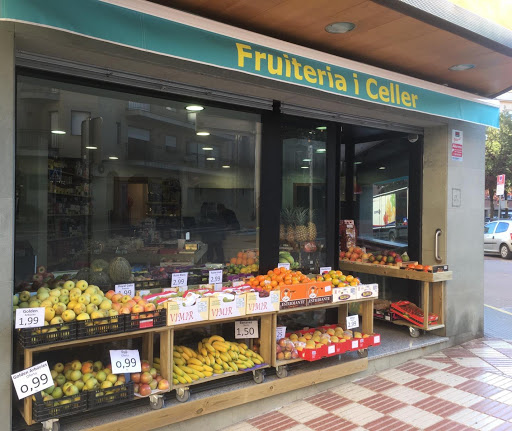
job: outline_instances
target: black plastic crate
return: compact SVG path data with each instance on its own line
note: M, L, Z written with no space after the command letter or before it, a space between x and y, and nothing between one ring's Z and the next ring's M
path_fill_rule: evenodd
M134 281L136 290L153 289L164 288L171 287L172 278L166 279L150 280Z
M92 391L88 391L88 410L98 409L99 408L119 404L130 401L134 398L134 383L130 381L121 385L120 385L105 389L100 389Z
M57 400L53 399L54 400L43 401L40 396L36 396L36 400L33 402L32 409L32 417L35 422L41 422L50 419L73 415L87 410L87 392L82 392L76 395L63 397ZM66 404L59 404L63 402Z
M124 324L125 320L124 315L118 315L116 316L109 316L109 317L93 319L77 321L77 339L80 339L105 335L120 333L124 332Z
M61 324L50 325L38 328L25 328L16 330L18 341L22 347L28 348L48 344L56 343L66 341L75 340L77 336L76 331L77 325L75 321L70 322L65 322Z
M161 327L166 326L167 322L166 321L167 314L165 309L160 309L152 311L141 313L134 313L125 315L125 332L147 329L155 327ZM150 315L150 317L146 316Z

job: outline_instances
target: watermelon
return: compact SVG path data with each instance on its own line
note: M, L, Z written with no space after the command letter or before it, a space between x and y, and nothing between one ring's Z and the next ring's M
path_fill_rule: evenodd
M124 283L129 282L132 274L130 263L125 258L121 257L117 257L112 259L109 265L108 274L110 278L113 283Z
M89 280L89 284L97 286L102 286L102 287L111 285L111 281L109 275L104 271L94 271L90 273Z
M109 263L106 261L102 259L96 259L94 260L93 260L90 266L91 270L96 272L97 271L107 271L109 267Z
M78 271L74 278L78 280L85 280L89 282L90 273L91 273L90 269L88 267L84 267Z

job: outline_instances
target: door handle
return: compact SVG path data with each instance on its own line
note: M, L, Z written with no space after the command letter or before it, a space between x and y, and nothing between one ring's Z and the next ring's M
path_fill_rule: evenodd
M439 237L442 233L442 230L440 229L436 229L435 236L435 259L437 262L441 262L442 260L442 259L439 255Z

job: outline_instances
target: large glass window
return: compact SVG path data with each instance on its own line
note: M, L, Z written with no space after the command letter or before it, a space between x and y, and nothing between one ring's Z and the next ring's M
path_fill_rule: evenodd
M203 105L191 107L185 102L153 98L21 76L18 80L16 168L16 250L15 267L17 284L40 278L38 274L75 274L81 270L80 277L90 276L99 285L128 281L122 271L108 266L117 257L127 258L132 270L132 277L160 278L159 267L189 268L207 263L233 263L252 265L257 263L256 171L255 162L260 146L260 118L257 114Z

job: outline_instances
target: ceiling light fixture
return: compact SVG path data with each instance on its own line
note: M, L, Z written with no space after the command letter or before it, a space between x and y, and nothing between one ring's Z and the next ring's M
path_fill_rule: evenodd
M202 147L202 150L205 151L211 151L214 149L211 147Z
M309 169L309 166L301 166L301 169Z
M209 136L210 134L210 132L204 131L199 131L195 133L197 134L195 135L202 136Z
M363 163L360 161L356 161L355 160L354 165L358 165Z
M95 146L87 146L84 148L91 150L95 150L98 148Z
M118 157L116 156L109 156L109 159L112 160L118 160Z
M223 168L227 169L231 167L228 165L223 165L222 168Z
M312 159L307 158L305 159L301 160L304 162L311 162Z
M385 170L387 168L384 166L382 166L377 169L381 170Z
M52 135L53 134L62 135L66 134L66 132L62 130L51 130Z
M471 69L475 68L475 65L473 64L458 64L450 67L449 66L449 70L454 71L462 71Z
M353 30L356 26L354 23L348 22L335 22L330 24L325 27L325 31L329 33L336 34L340 34L349 32Z
M322 131L327 129L327 126L318 126L320 127L316 127L316 130Z
M209 157L205 159L208 161L213 161L216 159L213 157Z
M325 153L326 151L326 149L322 148L318 149L315 151L318 153Z
M189 105L184 108L188 111L196 112L204 110L204 107L199 105Z

